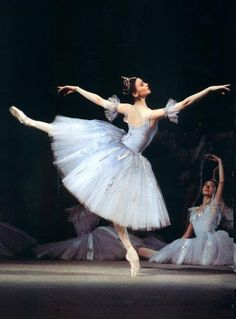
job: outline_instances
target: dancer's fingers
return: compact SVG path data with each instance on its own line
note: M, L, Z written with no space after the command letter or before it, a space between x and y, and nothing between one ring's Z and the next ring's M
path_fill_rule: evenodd
M56 87L58 88L58 93L62 93L62 92L67 90L70 89L66 86L60 86Z
M69 90L65 92L64 95L65 96L70 94L74 92L71 90Z
M62 93L64 89L64 87L59 87L58 89L58 93Z

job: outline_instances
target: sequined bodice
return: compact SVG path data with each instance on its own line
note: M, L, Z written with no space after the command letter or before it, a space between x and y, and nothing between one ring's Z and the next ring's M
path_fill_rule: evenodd
M204 209L200 210L196 207L191 208L190 211L191 211L190 216L190 222L192 223L195 234L197 237L202 235L203 233L210 232L214 232L218 226L220 220L221 214L220 210L213 206L213 204L208 204Z
M150 128L149 123L147 120L144 124L138 127L133 127L129 125L129 129L128 132L122 139L123 144L127 146L128 148L137 153L142 153L147 147L151 142L158 129L157 125L153 128Z

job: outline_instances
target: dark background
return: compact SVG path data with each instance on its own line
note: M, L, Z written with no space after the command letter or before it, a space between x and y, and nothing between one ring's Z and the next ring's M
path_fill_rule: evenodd
M0 162L0 201L1 221L11 223L23 229L41 242L63 239L73 235L67 221L67 217L63 210L77 202L62 186L53 163L48 137L42 132L22 126L9 114L8 109L10 105L20 106L31 118L51 122L56 114L90 119L94 118L105 119L102 110L78 95L63 97L57 95L56 85L73 84L107 97L116 94L125 101L120 92L120 75L139 76L149 83L152 89L152 93L147 102L151 108L161 107L165 105L169 97L180 100L210 85L232 83L232 93L226 96L216 95L209 96L182 113L178 125L165 121L160 122L160 131L149 148L144 154L151 162L166 201L172 222L172 226L161 232L167 240L173 240L183 232L187 218L187 208L193 204L199 190L200 182L200 167L202 155L206 152L212 152L222 157L226 172L225 202L231 207L234 203L234 184L233 175L235 159L235 34L235 0L196 1L185 0L167 1L128 0L90 1L69 0L59 1L27 1L7 0L0 3L0 62L1 66L0 87L0 141L1 145ZM203 179L210 178L212 167L208 162L203 165ZM125 127L120 118L115 124Z

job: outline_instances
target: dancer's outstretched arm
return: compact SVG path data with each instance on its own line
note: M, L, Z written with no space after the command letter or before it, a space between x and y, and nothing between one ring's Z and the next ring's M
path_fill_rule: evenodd
M230 92L230 83L225 85L211 86L201 91L186 98L180 102L176 103L173 111L177 113L181 111L211 93L215 92L219 92L224 95L229 92ZM152 110L151 115L151 119L155 120L159 120L165 117L166 117L166 110L167 109L164 108L160 109Z
M113 106L111 106L111 102L94 93L87 91L77 86L65 85L67 86L58 86L58 93L60 93L64 95L65 96L74 93L78 93L85 97L87 99L99 106L101 106L107 109L108 109ZM117 112L120 113L124 114L127 113L127 108L131 106L130 105L126 103L119 103L116 109Z
M207 159L217 162L218 164L219 180L217 189L215 195L215 199L216 203L220 203L222 199L223 192L224 186L224 170L221 158L213 154L207 154Z

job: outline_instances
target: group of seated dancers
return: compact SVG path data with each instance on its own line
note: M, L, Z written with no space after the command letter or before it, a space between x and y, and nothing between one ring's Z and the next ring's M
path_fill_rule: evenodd
M151 236L141 236L129 234L132 244L141 258L156 263L165 263L199 265L207 266L212 265L233 265L233 240L226 231L220 228L222 217L224 217L225 205L222 199L222 193L224 181L224 174L222 162L220 158L211 154L207 158L218 162L219 178L218 183L214 178L205 182L202 188L202 203L198 206L190 208L188 212L188 226L182 237L168 244L157 236L152 231ZM125 260L126 251L116 231L112 225L100 226L100 222L101 218L88 210L80 204L65 210L68 215L68 221L72 223L77 236L70 239L57 242L48 243L40 245L35 239L16 227L5 223L0 223L0 259L25 258L75 260L86 260L91 261L95 260L108 261Z

